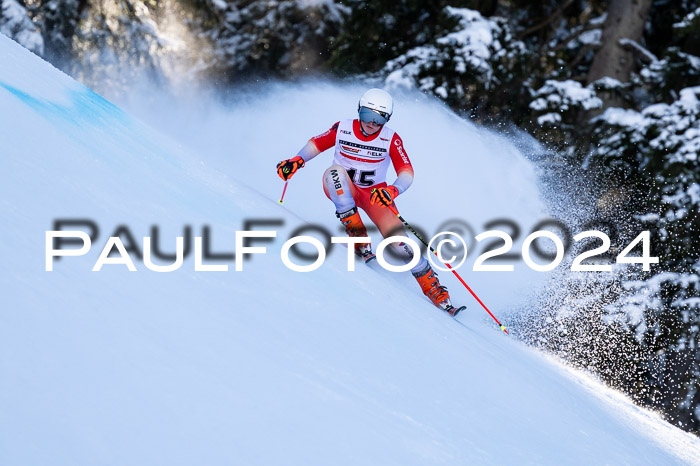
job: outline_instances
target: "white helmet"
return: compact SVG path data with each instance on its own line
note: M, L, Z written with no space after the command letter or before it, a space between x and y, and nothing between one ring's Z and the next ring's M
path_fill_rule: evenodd
M382 125L388 121L393 112L393 100L390 94L383 90L375 88L365 92L360 99L358 105L358 109L360 120L367 122L371 121L377 124Z

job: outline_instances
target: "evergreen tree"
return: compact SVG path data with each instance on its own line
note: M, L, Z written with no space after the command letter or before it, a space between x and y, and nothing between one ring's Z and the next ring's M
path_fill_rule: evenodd
M41 31L46 46L44 57L56 64L68 64L73 58L73 46L80 17L88 5L87 0L49 0L45 1L32 1L29 5L31 17Z
M447 24L442 14L446 6L469 8L491 14L495 8L496 1L463 0L450 2L443 0L428 2L417 0L380 0L369 2L358 0L351 0L345 3L351 11L336 41L331 61L331 65L336 72L342 75L352 75L376 72L384 68L387 62L405 53L410 49L427 44L455 23L454 19Z
M44 41L39 30L31 20L25 7L24 2L20 0L0 0L0 33L10 37L29 50L41 56L44 51Z
M306 3L289 0L272 1L262 0L203 0L198 2L200 18L193 25L196 34L211 45L204 59L209 73L224 82L243 79L252 75L271 75L308 74L322 68L330 55L329 48L348 11L347 7L332 1Z

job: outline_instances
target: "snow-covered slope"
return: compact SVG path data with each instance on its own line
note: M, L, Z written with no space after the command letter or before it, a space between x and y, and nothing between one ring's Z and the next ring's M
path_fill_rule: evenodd
M281 240L268 245L268 253L246 262L242 272L206 272L196 272L191 254L178 271L157 274L136 260L136 273L121 265L106 265L99 273L91 270L108 235L123 224L138 240L158 225L162 250L173 251L176 236L189 224L199 237L205 224L211 228L214 252L233 251L235 231L249 218L282 218L281 239L304 219L324 224L331 209L306 186L325 166L319 161L293 180L284 209L275 202L281 186L269 169L289 137L280 127L267 139L254 135L265 149L252 158L244 131L237 135L239 145L231 148L231 172L225 175L202 164L208 157L180 147L0 35L0 290L0 465L57 464L544 464L675 464L700 462L700 442L581 374L565 368L499 333L472 301L461 323L433 309L411 282L364 266L352 273L345 271L345 254L332 254L318 272L292 273L280 261ZM58 218L92 219L101 229L89 255L60 259L52 272L45 272L45 232ZM500 149L490 160L471 161L482 169L506 170L501 176L524 176L517 189L524 197L493 196L493 202L512 203L514 211L529 213L540 204L525 163L511 147L506 159ZM539 278L527 270L517 270L507 282L473 274L470 279L494 309L503 310ZM465 147L508 148L507 143L456 122L443 130ZM439 194L489 192L489 181L475 176L468 184L438 185ZM406 194L406 216L423 218L436 209L434 203ZM426 103L408 103L433 119L448 118ZM345 99L350 91L323 88L329 98ZM455 296L466 303L468 296L445 276ZM428 173L432 164L416 160L420 170ZM446 150L435 152L436 161L447 161ZM279 102L281 112L295 102ZM424 149L414 140L415 153Z

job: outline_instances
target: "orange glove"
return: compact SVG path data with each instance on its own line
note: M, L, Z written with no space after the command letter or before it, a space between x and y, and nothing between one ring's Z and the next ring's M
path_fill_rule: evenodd
M291 178L295 174L297 170L304 167L305 163L302 157L298 156L291 159L285 160L277 164L277 172L280 177L285 181Z
M395 186L391 185L385 187L372 189L370 198L370 202L372 205L379 204L386 207L392 204L394 199L400 194L398 190Z

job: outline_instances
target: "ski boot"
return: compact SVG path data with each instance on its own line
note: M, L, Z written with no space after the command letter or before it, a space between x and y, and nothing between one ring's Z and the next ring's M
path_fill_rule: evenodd
M431 301L435 306L443 310L452 316L456 316L460 312L467 308L464 306L457 308L451 304L450 297L446 287L441 285L436 272L428 264L425 269L415 274L414 275L423 292Z
M346 212L340 213L336 212L336 216L340 219L341 223L345 226L348 236L353 237L368 237L368 242L366 243L354 244L355 254L363 259L366 264L372 260L376 259L376 255L372 251L371 245L367 232L356 206L354 207Z

